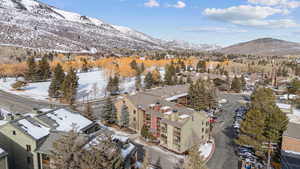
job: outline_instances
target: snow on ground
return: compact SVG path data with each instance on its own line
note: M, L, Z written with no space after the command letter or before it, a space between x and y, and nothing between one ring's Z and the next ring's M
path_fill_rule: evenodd
M72 130L74 126L75 124L75 126L78 131L84 128L93 123L93 122L82 116L83 115L73 113L68 111L64 109L61 109L54 111L47 114L48 117L55 121L58 125L55 130L68 132Z
M208 158L212 150L212 146L213 147L211 143L208 143L200 145L199 150L201 154L204 158Z
M77 93L77 98L78 100L87 99L87 97L90 99L102 98L105 97L105 90L108 82L108 78L105 74L104 70L96 70L96 71L84 73L78 73L79 81L79 85ZM11 85L16 82L16 78L7 78L5 82L3 79L0 79L0 90L2 90L18 95L33 98L39 100L47 100L48 98L48 90L50 83L50 82L31 83L21 91L16 91L11 88ZM129 78L121 79L120 82L120 89L122 93L126 92L131 93L135 91L135 78L133 77L134 78Z
M292 112L292 114L287 114L288 117L290 122L296 123L300 124L300 109L293 109Z
M25 119L21 119L23 120L19 120L18 122L25 131L30 135L36 139L40 139L48 135L49 134L50 128L45 127L45 126L34 124L27 120Z

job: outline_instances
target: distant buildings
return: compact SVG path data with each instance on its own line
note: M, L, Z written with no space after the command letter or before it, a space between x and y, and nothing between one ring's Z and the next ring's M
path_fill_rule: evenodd
M129 119L129 128L141 135L142 127L147 127L152 135L159 140L161 146L165 147L165 148L178 153L184 153L192 146L198 143L203 143L208 141L209 129L209 124L206 112L196 112L195 110L185 107L188 102L188 87L184 85L180 85L176 86L171 86L149 90L132 95L127 95L119 98L116 104L118 121L121 121L122 111L122 106L126 105L128 107Z

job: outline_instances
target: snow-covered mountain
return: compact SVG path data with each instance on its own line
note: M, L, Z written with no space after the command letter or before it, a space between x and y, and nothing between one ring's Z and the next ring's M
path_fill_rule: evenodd
M209 50L215 46L203 45L195 46L171 42L165 41L151 37L145 34L123 26L112 25L98 19L85 16L75 13L62 10L35 0L0 0L0 45L7 45L51 50L70 51L86 51L95 52L104 49L122 48L135 49L173 49L177 48L186 49Z

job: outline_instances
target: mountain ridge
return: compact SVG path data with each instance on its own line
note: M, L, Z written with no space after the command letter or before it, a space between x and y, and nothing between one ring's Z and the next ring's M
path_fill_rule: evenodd
M115 25L109 24L99 19L81 15L77 13L66 11L35 0L0 0L0 44L19 46L44 50L69 51L76 52L80 51L93 53L103 49L125 48L137 50L139 49L154 50L184 49L203 50L208 50L215 49L215 45L210 46L205 44L200 45L196 45L189 43L189 45L182 45L179 43L173 43L155 38L143 33L124 26Z
M252 55L271 56L275 56L296 55L300 55L300 43L283 40L274 38L266 37L267 38L263 38L255 39L250 41L238 43L218 50L217 51L222 53L229 54L248 54Z

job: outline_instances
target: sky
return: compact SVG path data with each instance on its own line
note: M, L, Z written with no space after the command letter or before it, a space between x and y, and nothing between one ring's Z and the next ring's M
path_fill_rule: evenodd
M97 18L107 23L118 25L126 26L157 38L168 40L184 40L195 43L217 44L222 46L226 46L237 43L265 37L277 38L290 41L300 42L300 0L178 0L85 0L41 0L41 1L59 8L65 10L76 12L80 14Z

